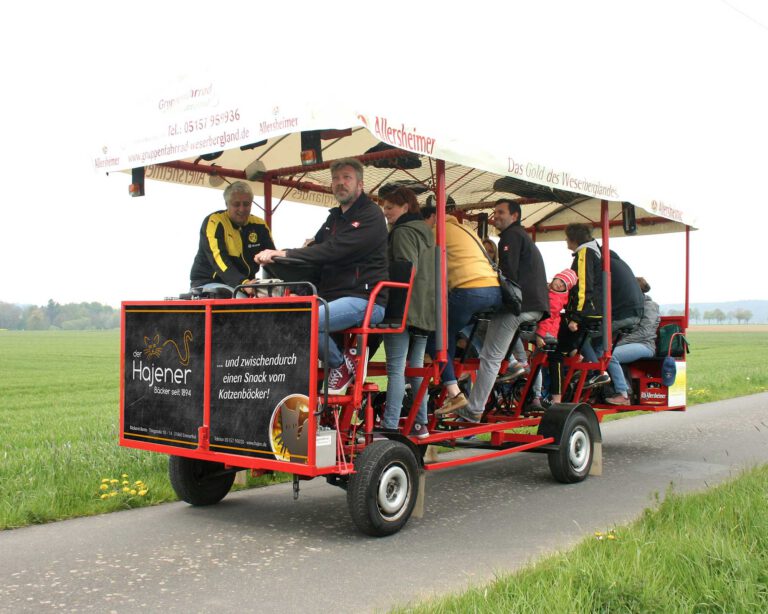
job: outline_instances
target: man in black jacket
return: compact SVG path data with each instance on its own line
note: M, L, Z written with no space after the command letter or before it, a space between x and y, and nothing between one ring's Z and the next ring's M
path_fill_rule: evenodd
M361 325L364 318L369 296L376 284L388 278L386 221L380 208L363 193L363 168L359 161L350 158L337 160L330 165L333 193L340 206L331 210L326 221L316 234L312 243L302 248L283 250L268 249L258 254L255 259L259 264L269 264L274 256L285 256L298 259L320 267L319 293L328 303L328 314L329 331L334 332ZM331 368L328 390L332 394L343 394L354 377L354 362L350 353L354 349L342 353L334 341L329 338L329 355L326 360ZM384 317L387 295L385 290L377 296L371 319L372 325L380 322ZM325 330L325 310L320 308L319 329ZM320 351L325 346L321 336Z
M522 291L522 312L517 316L509 312L498 312L490 321L479 359L479 370L469 398L469 404L457 413L468 421L479 421L499 370L500 364L507 353L515 333L521 323L539 321L549 310L548 289L543 258L521 223L521 209L519 204L507 199L501 199L495 203L493 224L500 232L498 251L500 268L506 277L518 283Z
M228 186L224 192L226 209L212 213L206 217L201 226L199 248L190 272L190 282L192 288L211 283L221 283L232 287L254 281L259 267L254 261L254 256L265 249L274 249L274 244L268 226L264 220L251 214L253 195L251 187L243 181L237 181ZM243 289L250 294L253 290Z

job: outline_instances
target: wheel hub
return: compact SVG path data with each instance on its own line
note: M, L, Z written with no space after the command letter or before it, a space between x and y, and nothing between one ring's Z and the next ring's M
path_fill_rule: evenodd
M399 465L392 465L383 472L378 489L377 503L382 513L389 516L394 515L403 509L409 493L409 488L408 477L403 467Z
M572 434L569 440L569 461L574 470L578 472L583 470L586 466L589 460L590 453L589 444L589 439L585 431L581 428L577 428Z

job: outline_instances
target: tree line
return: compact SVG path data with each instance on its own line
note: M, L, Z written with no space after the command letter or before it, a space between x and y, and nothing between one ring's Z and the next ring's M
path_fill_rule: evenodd
M702 312L697 308L690 308L690 320L695 321L704 321L709 324L715 322L720 325L727 320L730 324L735 320L738 324L747 323L752 319L753 313L748 309L736 309L731 311L725 312L718 308L713 310L707 310ZM666 315L683 315L685 311L678 309L669 309Z
M22 306L0 301L0 329L21 330L47 330L51 329L76 330L110 329L119 327L120 321L120 315L119 310L97 302L88 302L60 304L51 299L45 306L26 305Z

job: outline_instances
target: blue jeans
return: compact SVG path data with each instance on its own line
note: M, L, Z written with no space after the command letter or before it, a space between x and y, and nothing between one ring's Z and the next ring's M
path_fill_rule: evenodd
M405 391L405 376L406 358L409 367L415 368L423 367L427 336L410 335L407 330L401 333L383 335L386 354L387 381L386 404L383 419L383 427L391 429L398 429ZM427 424L427 404L428 394L425 392L414 423L423 425ZM414 399L422 382L422 377L408 377Z
M369 300L357 297L344 297L328 303L329 319L329 332L336 332L362 325ZM328 337L329 354L327 358L328 365L332 368L338 368L343 363L343 356L333 339ZM324 361L325 306L321 305L319 311L319 356ZM370 324L377 324L383 320L385 308L377 304L373 309Z
M447 363L441 377L443 385L457 384L453 363L456 347L456 338L458 334L471 320L473 314L483 311L489 311L501 306L501 292L498 286L476 288L458 288L449 292L448 297Z
M609 363L607 369L612 381L612 385L616 393L626 396L628 393L628 385L625 379L621 364L633 362L640 359L653 357L654 353L648 346L638 343L629 343L624 345L620 345L615 348Z

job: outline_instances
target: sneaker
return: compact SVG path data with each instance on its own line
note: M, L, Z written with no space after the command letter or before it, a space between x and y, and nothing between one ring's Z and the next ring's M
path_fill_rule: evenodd
M628 397L621 394L617 394L606 398L604 402L614 405L629 405L630 403Z
M456 413L459 418L468 422L479 423L482 417L482 413L476 414L470 411L468 407L465 406L457 410Z
M343 362L339 367L330 369L328 379L328 393L334 395L343 395L346 391L348 386L353 380L355 376L355 364L351 354L345 351L343 358Z
M606 372L602 372L589 378L585 384L584 388L591 388L597 386L603 385L611 381L610 376Z
M524 366L519 363L509 368L504 374L497 377L495 382L501 384L504 383L509 383L513 381L523 375L526 371L525 366Z
M426 425L415 423L414 424L411 431L409 437L415 437L418 439L424 439L430 436L430 434L426 426Z
M468 401L465 395L461 392L454 396L446 399L443 405L439 408L435 410L435 414L440 416L455 413L460 409L468 405Z
M537 398L535 398L530 401L528 408L534 410L540 410L544 408L541 399Z

